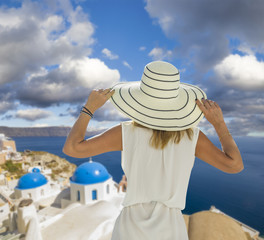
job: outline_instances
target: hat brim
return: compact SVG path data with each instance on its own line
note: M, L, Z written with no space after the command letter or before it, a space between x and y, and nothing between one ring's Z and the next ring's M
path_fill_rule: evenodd
M195 99L207 98L203 90L196 86L184 83L180 83L179 92L178 96L173 98L161 98L150 96L146 93L144 93L140 87L140 81L138 82L127 82L119 83L112 87L115 91L110 100L116 108L129 118L140 124L149 128L168 131L177 131L187 129L195 126L200 122L204 115L197 105Z

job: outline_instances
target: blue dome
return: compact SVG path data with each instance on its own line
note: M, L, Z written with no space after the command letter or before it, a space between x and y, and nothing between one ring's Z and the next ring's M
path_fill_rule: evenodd
M32 173L28 173L24 175L19 179L18 184L16 187L16 188L21 190L26 189L36 188L46 184L48 182L44 175L40 174L42 173L37 173L33 172Z
M38 168L34 168L33 167L32 172L36 173L40 173L40 169Z
M79 184L91 184L103 182L110 178L111 176L108 172L106 168L101 164L97 162L91 162L93 161L84 163L77 167L72 177L70 178L71 182Z

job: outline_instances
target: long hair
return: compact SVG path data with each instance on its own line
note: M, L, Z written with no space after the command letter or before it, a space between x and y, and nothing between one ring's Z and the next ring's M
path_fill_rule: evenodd
M152 129L153 132L151 137L150 140L150 145L157 149L162 149L167 145L170 140L174 141L174 143L178 144L184 135L185 134L187 134L188 138L191 140L193 136L193 129L191 128L187 129L178 131L168 131ZM146 127L141 125L134 121L132 121L132 122L135 127L148 128Z

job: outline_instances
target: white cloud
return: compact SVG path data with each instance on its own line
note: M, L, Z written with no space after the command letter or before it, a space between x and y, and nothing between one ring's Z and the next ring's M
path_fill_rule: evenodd
M70 83L75 85L78 84L82 87L91 88L98 86L103 87L103 85L110 85L115 82L119 81L120 75L118 70L114 69L110 69L104 62L99 59L94 58L90 58L84 57L85 58L74 60L69 60L64 62L59 68L59 69L63 74L67 74L71 75L74 73L76 76L75 81L69 80L69 84Z
M16 15L17 14L17 10L13 9L7 10L4 9L0 9L0 24L1 28L9 28L18 27L21 23L21 21L20 14Z
M48 127L51 125L44 123L40 123L32 125L32 127L37 127L35 128L44 127Z
M145 51L146 49L146 47L144 46L142 46L138 49L141 51Z
M131 70L132 70L132 68L128 62L127 61L123 61L123 65L127 67Z
M92 89L97 88L106 88L111 86L120 80L120 75L118 70L114 69L110 69L99 59L84 57L80 59L66 59L58 68L46 73L42 72L42 74L37 74L33 76L29 76L24 85L18 90L17 95L22 103L38 106L49 106L53 104L64 103L77 103L85 100Z
M216 73L219 77L221 81L227 85L240 89L249 90L264 90L264 61L258 61L256 57L252 55L241 56L237 54L232 54L227 57L220 63L215 66L214 69Z
M55 15L51 15L46 19L45 20L40 22L40 27L44 29L48 33L50 33L54 31L58 31L65 30L65 28L64 21L62 16Z
M93 25L89 22L80 22L82 23L77 23L71 26L72 27L68 30L66 35L71 42L74 43L85 45L91 45L93 42L94 44L94 39L90 37L93 35L94 31Z
M12 102L6 101L1 101L0 104L0 113L4 113L13 108L14 108L14 104Z
M194 0L177 1L173 0L146 0L146 5L145 9L153 20L154 24L158 23L166 35L171 39L175 39L175 46L177 54L188 61L191 64L195 64L196 70L201 73L205 73L210 70L215 65L230 54L230 48L235 43L228 41L231 39L237 41L245 42L252 48L257 48L259 53L264 52L264 46L263 42L264 36L264 14L262 14L264 7L264 1L255 1L254 4L248 4L248 0L223 0L214 4L209 0L198 1Z
M66 36L72 43L77 44L84 45L88 46L94 43L95 40L91 37L94 33L94 28L93 24L89 21L87 15L83 12L81 7L79 5L75 10L70 13L70 18L69 18L72 24L71 25L66 34Z
M254 55L255 54L251 47L247 44L244 43L244 44L239 45L239 46L237 50L241 51L241 52L246 54L249 55Z
M154 60L160 60L169 59L171 58L173 54L171 50L167 50L160 48L153 48L149 54L148 55Z
M47 111L40 109L37 108L33 109L29 109L16 111L18 112L15 115L16 118L19 118L24 119L28 121L33 121L45 118L47 118L53 115L53 113L49 111Z
M114 60L119 58L119 56L111 52L109 49L105 48L102 50L102 54L103 53L105 57L109 58L110 60Z
M9 90L9 88L0 88L0 114L7 112L7 111L15 109L17 104L15 102L11 101L11 100L13 96L11 95L13 95Z
M41 67L59 64L67 58L78 58L90 55L91 51L90 45L95 41L93 38L94 29L93 25L89 20L87 15L78 7L74 10L68 1L64 1L63 4L59 1L54 1L55 7L47 7L47 11L42 11L42 2L23 1L21 8L0 8L0 78L1 84L24 80L25 76L38 71ZM56 4L61 7L65 15L60 15L57 13L59 10Z
M58 105L62 103L80 103L85 99L93 88L109 87L120 79L120 75L118 70L109 68L104 62L98 59L89 57L92 51L92 44L96 42L93 36L95 29L87 14L83 10L80 6L74 8L69 0L56 0L34 1L27 0L22 2L21 7L15 8L8 8L0 7L0 112L4 113L15 106L16 101L27 105L40 107L47 106L54 104ZM114 58L117 56L111 53L110 57ZM19 112L18 116L22 116Z

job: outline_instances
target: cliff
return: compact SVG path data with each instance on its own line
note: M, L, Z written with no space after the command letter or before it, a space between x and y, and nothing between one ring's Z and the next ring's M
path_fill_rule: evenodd
M65 159L53 154L47 152L37 151L31 151L29 152L22 153L22 155L23 161L18 163L15 162L10 160L3 164L1 166L2 169L7 171L9 172L5 175L7 176L11 176L11 175L15 178L19 178L28 172L28 167L40 166L45 169L48 168L52 170L52 172L50 175L52 179L57 180L62 177L67 179L72 176L76 168L76 165L71 163ZM23 168L22 166L23 163Z
M41 136L39 137L62 136L67 136L70 131L71 127L61 127L57 126L51 127L29 127L25 128L11 127L0 126L0 133L2 133L9 137L20 137L25 136L34 137ZM104 130L99 130L101 131L88 131L86 132L86 136L90 136L98 134L102 132Z
M37 151L33 151L31 152L22 154L27 162L31 164L36 165L36 162L40 162L42 163L42 167L46 168L46 167L51 169L52 171L51 178L53 179L57 179L61 177L67 178L67 179L72 176L76 168L76 165L71 163L65 159L53 154L47 152Z

